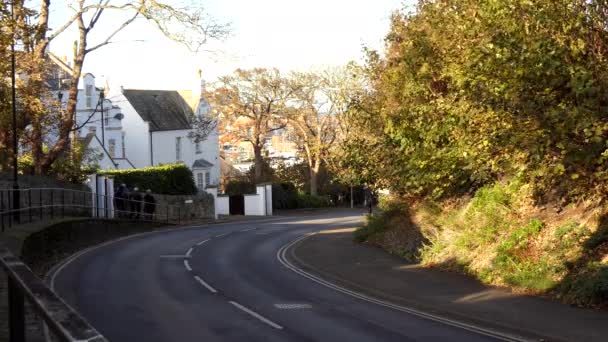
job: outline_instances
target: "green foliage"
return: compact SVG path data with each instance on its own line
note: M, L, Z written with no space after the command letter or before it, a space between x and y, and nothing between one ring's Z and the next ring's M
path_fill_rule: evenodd
M297 204L297 208L323 208L331 206L331 202L327 197L319 195L313 195L301 192L297 194L296 200Z
M464 194L509 175L522 174L524 180L534 184L540 197L555 196L569 198L605 195L608 173L606 167L608 131L608 69L604 52L608 47L608 13L605 2L589 1L574 4L569 0L526 1L462 0L448 1L420 1L416 11L411 14L396 13L393 17L384 57L373 51L369 52L366 68L371 86L368 94L353 101L353 112L349 119L353 131L346 144L343 164L368 181L407 195L436 199Z
M608 303L608 265L593 261L588 263L582 267L583 271L579 273L574 277L568 277L557 289L564 294L563 298L581 305L596 305Z
M542 258L535 260L524 257L525 252L529 250L529 241L534 238L540 233L544 226L543 222L537 219L533 219L526 225L512 231L496 248L496 256L491 267L487 272L502 278L507 284L524 288L539 290L546 290L554 286L556 282L553 278L555 271L546 259Z
M393 213L384 212L384 213L377 215L368 215L366 224L363 227L356 229L353 236L355 241L361 243L366 241L376 234L380 234L388 229L388 222L390 217Z
M103 174L113 176L116 185L123 183L133 187L138 187L141 189L151 189L153 193L172 195L187 195L196 194L198 190L195 184L192 172L186 165L179 163L138 169L118 170L103 171Z
M293 183L287 182L283 182L281 183L276 183L272 185L272 189L273 209L293 209L297 208L298 204L297 198L299 193Z
M232 180L226 184L224 192L228 195L234 195L255 194L256 192L256 185L251 182L247 180Z

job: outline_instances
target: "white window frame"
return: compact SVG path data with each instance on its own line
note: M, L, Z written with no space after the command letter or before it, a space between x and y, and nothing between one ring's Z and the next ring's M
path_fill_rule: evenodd
M211 181L210 171L205 171L204 176L205 185L206 187L210 185Z
M204 190L204 181L203 172L197 172L197 187L200 191Z
M110 157L115 158L116 152L116 140L114 139L108 139L108 152L110 156Z
M182 137L176 137L175 140L175 145L176 161L181 161L182 157L182 145L181 143Z

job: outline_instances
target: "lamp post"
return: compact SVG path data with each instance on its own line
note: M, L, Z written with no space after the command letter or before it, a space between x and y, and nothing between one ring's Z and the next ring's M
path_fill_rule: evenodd
M13 22L13 28L11 44L11 63L12 109L12 132L13 154L13 214L16 222L19 222L20 216L20 196L18 180L18 148L16 102L16 89L15 45L15 26ZM12 18L14 21L14 0L11 4L11 12Z
M104 103L105 93L104 95L104 90L101 90L100 93L100 97L101 115L101 119L102 139L102 145L105 149L105 114L103 105Z

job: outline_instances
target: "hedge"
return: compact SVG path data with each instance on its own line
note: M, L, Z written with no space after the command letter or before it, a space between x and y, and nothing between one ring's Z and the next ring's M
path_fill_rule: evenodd
M198 192L192 172L185 164L179 163L138 169L118 170L103 171L103 175L113 176L115 185L125 184L130 187L138 187L140 190L151 189L153 193L171 195L192 195Z
M226 184L225 189L225 194L230 195L235 195L256 194L256 186L248 181L244 180L232 180Z

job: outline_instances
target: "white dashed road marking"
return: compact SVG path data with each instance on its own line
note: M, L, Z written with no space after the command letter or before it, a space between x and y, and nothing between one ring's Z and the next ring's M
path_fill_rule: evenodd
M271 326L276 329L282 330L284 328L283 327L271 321L257 313L245 307L238 303L233 301L229 301L229 303L236 307L244 312L245 312L259 320Z
M274 304L275 307L279 309L293 310L296 309L311 309L313 305L309 304L291 303L282 303L280 304Z
M193 247L189 248L186 254L187 257L190 257L192 252L193 252L194 249L192 248Z
M190 258L190 255L160 255L159 257L162 259L186 259Z
M214 236L217 238L219 238L230 234L230 232L226 233Z
M245 229L241 230L241 232L245 232L257 229L258 228L248 228L250 229Z
M184 259L186 260L183 261L184 263L185 268L189 271L192 271L192 269L188 261L189 260Z

